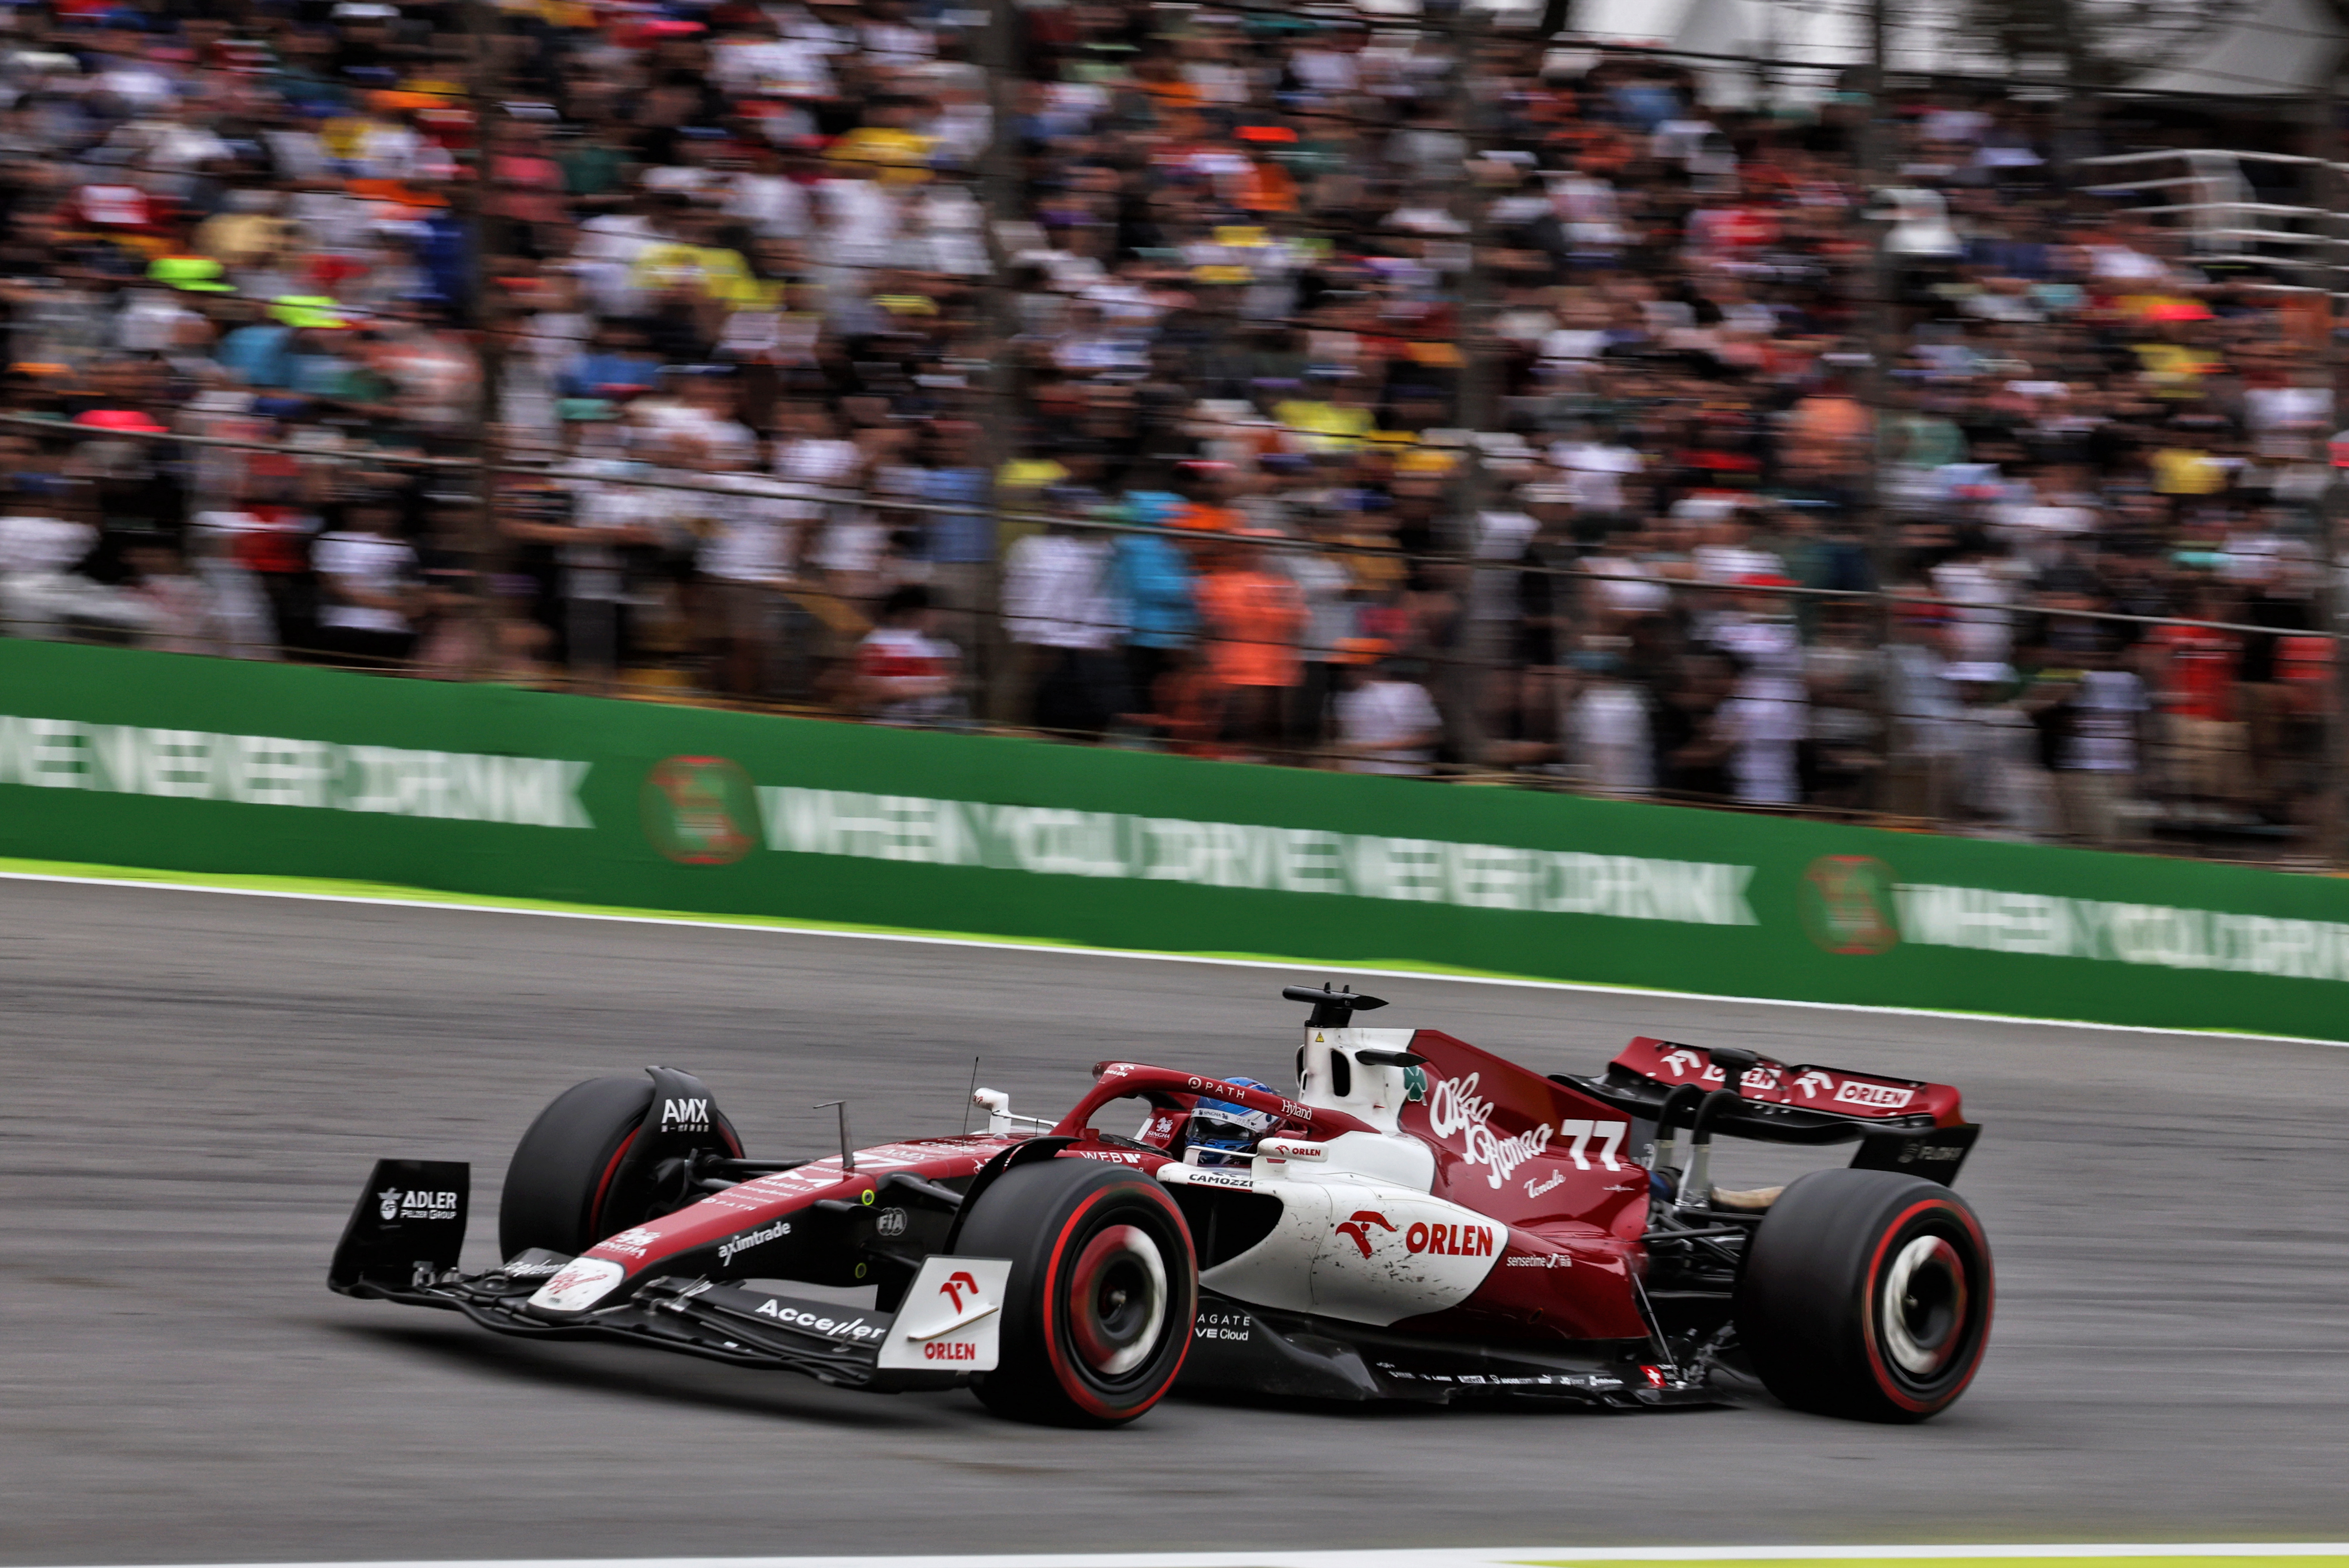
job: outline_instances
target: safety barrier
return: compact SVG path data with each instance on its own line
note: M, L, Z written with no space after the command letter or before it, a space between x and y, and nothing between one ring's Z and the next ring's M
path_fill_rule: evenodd
M1159 950L1264 954L1339 963L1433 965L1533 977L1742 995L2349 1039L2349 887L2337 880L2148 857L1992 843L1692 809L611 701L127 650L0 640L0 855L204 872L356 878L471 893L643 909L821 919Z

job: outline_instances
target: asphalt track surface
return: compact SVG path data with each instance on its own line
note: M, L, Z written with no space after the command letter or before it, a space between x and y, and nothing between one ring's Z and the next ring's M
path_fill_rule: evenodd
M1633 1416L1509 1409L1309 1409L1177 1397L1123 1432L1079 1434L999 1423L966 1394L881 1397L620 1347L521 1344L442 1316L330 1295L324 1265L374 1156L472 1158L478 1214L490 1211L507 1150L542 1103L574 1079L662 1060L702 1074L759 1155L823 1152L833 1135L812 1103L850 1096L858 1141L956 1127L973 1054L1019 1109L1058 1112L1109 1054L1278 1077L1299 1023L1275 972L1247 968L111 888L0 881L0 1562L25 1563L1558 1544L2323 1539L2349 1536L2349 1173L2342 1133L2349 1052L2313 1044L2134 1033L1403 979L1378 981L1392 1023L1434 1024L1547 1070L1590 1067L1636 1032L1956 1082L1988 1133L1963 1180L1997 1251L2001 1309L1985 1372L1958 1407L1918 1428L1858 1427L1764 1407ZM477 1219L471 1253L487 1263L493 1223Z

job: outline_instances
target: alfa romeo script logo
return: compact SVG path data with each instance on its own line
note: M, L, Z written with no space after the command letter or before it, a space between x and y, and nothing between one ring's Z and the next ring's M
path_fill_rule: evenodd
M705 756L673 756L656 764L647 774L641 793L641 814L647 838L666 857L688 865L726 865L740 860L759 844L757 796L746 771L730 759Z

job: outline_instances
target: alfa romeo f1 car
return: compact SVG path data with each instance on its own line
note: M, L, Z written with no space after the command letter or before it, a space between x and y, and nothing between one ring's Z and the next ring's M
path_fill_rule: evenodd
M752 1160L705 1085L667 1066L578 1084L545 1107L515 1149L499 1202L499 1268L460 1272L471 1185L465 1163L380 1160L330 1264L330 1287L348 1295L451 1310L506 1335L616 1339L877 1392L968 1386L995 1412L1021 1419L1102 1427L1133 1420L1181 1382L1306 1399L1434 1401L1508 1395L1623 1407L1721 1403L1754 1379L1790 1407L1858 1418L1912 1422L1949 1407L1976 1374L1992 1314L1992 1262L1981 1224L1950 1186L1978 1137L1953 1088L1640 1037L1597 1075L1539 1075L1436 1031L1358 1027L1353 1015L1385 1004L1350 991L1289 986L1283 996L1309 1004L1293 1096L1255 1083L1124 1061L1098 1064L1091 1090L1055 1122L1013 1114L1004 1094L978 1089L986 1131L853 1147L816 1159ZM1857 1143L1850 1165L1809 1172L1779 1189L1726 1191L1710 1175L1713 1140L1723 1136L1793 1145Z

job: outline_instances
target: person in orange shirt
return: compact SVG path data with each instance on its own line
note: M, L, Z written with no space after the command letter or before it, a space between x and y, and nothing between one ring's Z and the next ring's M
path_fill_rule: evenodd
M2177 791L2193 801L2225 805L2238 805L2249 795L2248 727L2236 707L2245 647L2242 636L2209 627L2167 624L2153 628L2145 643L2151 655L2166 744L2168 770ZM2187 612L2193 619L2208 622L2240 621L2243 614L2231 597L2203 584L2193 591Z
M1264 546L1252 541L1269 535L1263 530L1245 530L1214 548L1197 589L1207 675L1222 694L1223 736L1250 754L1271 749L1280 738L1287 697L1303 680L1299 641L1309 617L1308 606L1295 580L1266 560Z
M1228 535L1240 530L1244 520L1242 512L1230 502L1237 485L1237 476L1228 462L1194 461L1178 464L1173 479L1173 491L1184 500L1173 521L1175 526L1212 535Z

